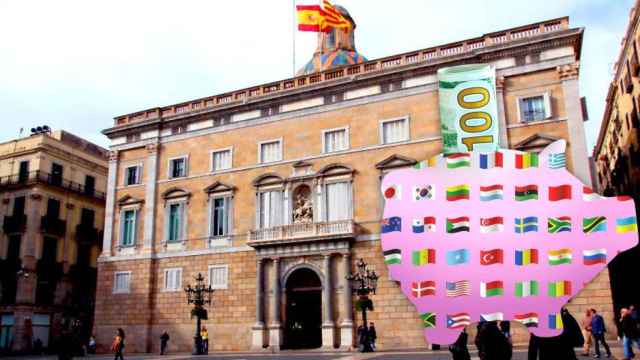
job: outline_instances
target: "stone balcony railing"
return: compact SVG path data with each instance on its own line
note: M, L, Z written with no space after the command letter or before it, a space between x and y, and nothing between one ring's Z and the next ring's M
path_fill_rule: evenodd
M488 34L475 38L425 49L369 61L358 64L331 69L321 72L296 77L280 81L199 99L169 106L154 108L126 115L116 117L114 126L122 126L132 123L201 111L208 108L214 108L243 103L251 99L271 95L328 81L355 76L383 71L398 67L426 62L436 62L446 58L460 55L496 45L503 45L554 32L569 29L569 19L564 17Z
M262 229L253 230L249 231L248 240L248 244L252 246L256 246L280 243L295 242L300 242L316 240L341 238L354 237L356 232L354 220L342 220L340 221L321 222L309 223L304 223L285 225Z

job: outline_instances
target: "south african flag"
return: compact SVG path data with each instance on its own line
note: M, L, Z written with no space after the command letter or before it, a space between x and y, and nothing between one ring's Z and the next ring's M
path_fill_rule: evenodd
M553 217L548 218L548 232L551 233L567 232L571 232L571 218L567 216L560 216L562 217L552 218Z

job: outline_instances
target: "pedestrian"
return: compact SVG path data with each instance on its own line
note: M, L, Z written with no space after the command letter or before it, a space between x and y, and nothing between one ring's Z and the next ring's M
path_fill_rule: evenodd
M376 347L377 333L373 322L370 322L369 327L369 339L372 350L375 351L376 349Z
M87 352L90 354L95 354L96 352L96 344L95 335L91 335L91 336L88 343Z
M581 322L582 333L584 338L584 342L582 356L589 356L590 348L592 341L592 333L591 328L592 314L590 309L587 309L583 318Z
M508 321L500 321L499 323L499 327L504 336L510 341L511 341L510 328L510 322Z
M468 339L468 335L465 328L460 334L458 338L455 343L449 346L449 350L452 354L453 360L471 360L469 351L467 345Z
M475 339L475 343L478 349L478 353L481 360L510 360L512 356L512 346L499 328L496 321L490 321L482 324L478 333Z
M167 331L165 330L160 337L160 355L164 355L166 351L167 345L170 338L170 337Z
M359 352L363 352L365 351L367 339L366 332L364 325L360 325L357 329L358 349Z
M208 332L206 326L203 326L200 334L202 343L202 353L204 354L208 354L209 347Z
M639 350L640 348L640 332L638 328L638 321L632 317L631 313L627 308L622 308L621 311L620 329L622 334L623 342L624 359L630 359L634 358L634 354L632 350L634 343Z
M632 318L637 321L638 319L638 310L635 305L630 305L629 308L629 313Z
M606 330L605 324L603 318L598 314L596 310L592 308L591 311L593 315L592 322L591 321L592 334L595 344L595 358L600 358L601 357L599 344L602 343L606 351L608 359L611 357L611 352L609 346L606 341L604 337Z
M115 356L114 360L124 360L123 353L125 346L125 334L123 329L122 328L118 328L112 344L111 350L114 352Z

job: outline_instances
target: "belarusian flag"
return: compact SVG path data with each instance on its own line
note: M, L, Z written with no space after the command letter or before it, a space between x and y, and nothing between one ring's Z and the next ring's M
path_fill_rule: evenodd
M498 280L496 281L486 282L488 283L482 282L480 284L480 294L483 298L495 296L499 296L503 295L504 291L503 282Z

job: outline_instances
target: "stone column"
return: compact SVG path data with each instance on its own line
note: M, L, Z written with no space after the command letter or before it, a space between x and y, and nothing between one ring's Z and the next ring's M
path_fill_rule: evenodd
M278 351L282 344L282 335L281 316L280 312L281 306L280 266L280 259L276 258L273 261L273 272L271 282L271 286L273 294L271 313L272 315L272 320L269 326L269 344L271 349Z
M591 186L591 180L585 135L584 123L578 85L579 63L564 65L556 68L562 83L567 119L569 149L571 157L572 173L585 184Z
M146 251L151 251L154 242L155 228L156 191L158 162L159 146L158 142L145 146L148 153L147 161L144 168L146 168L147 174L145 185L144 223L143 238L143 249Z
M323 262L324 283L322 289L322 315L323 319L322 328L322 347L325 349L333 349L335 340L334 330L335 331L333 318L332 295L333 285L332 287L331 266L331 255L324 255Z
M111 151L109 155L106 198L105 211L105 217L103 233L103 241L101 257L108 257L112 255L112 251L111 248L112 244L114 212L115 210L115 193L118 169L118 151Z
M263 274L263 267L264 259L257 259L256 282L256 322L252 328L252 350L262 350L263 348L265 337L264 308L264 297Z
M343 300L341 312L342 316L342 321L340 325L340 348L343 350L349 350L353 344L353 308L351 287L348 280L346 278L351 272L350 254L344 253L342 256L342 266L341 283Z
M498 116L499 136L498 143L501 148L509 148L508 137L508 132L506 116L505 110L504 87L505 78L502 76L496 78L496 90L497 102Z

